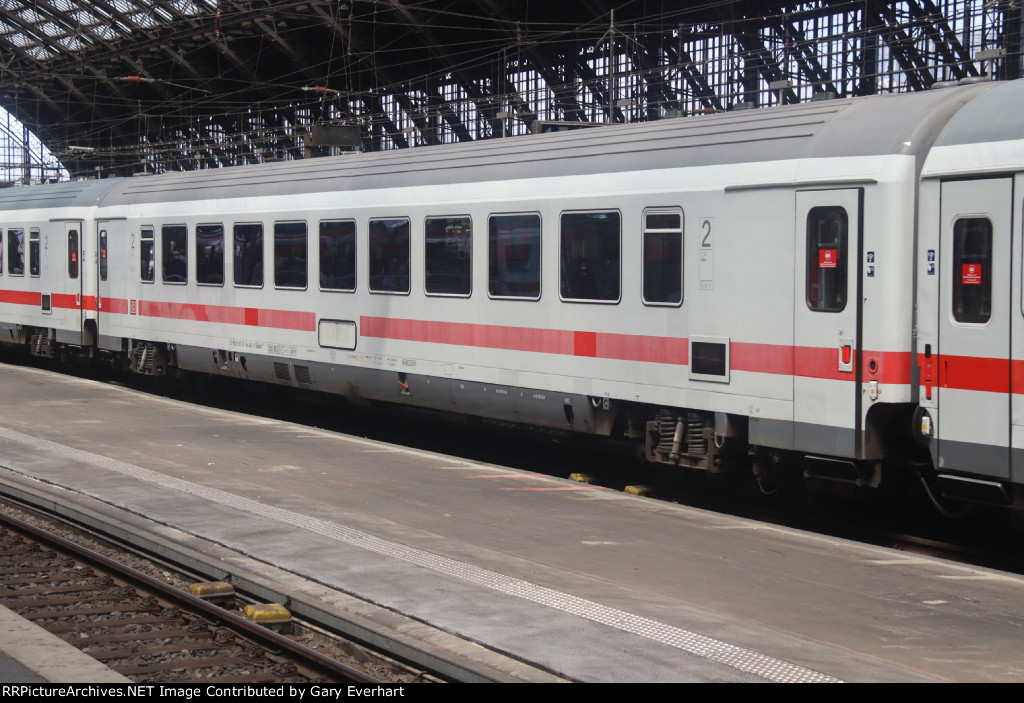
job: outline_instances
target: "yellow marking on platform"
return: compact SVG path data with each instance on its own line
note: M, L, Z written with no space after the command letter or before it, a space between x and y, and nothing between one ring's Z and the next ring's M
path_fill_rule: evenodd
M650 487L642 485L627 485L624 490L627 493L635 495L642 496L650 495L651 491Z

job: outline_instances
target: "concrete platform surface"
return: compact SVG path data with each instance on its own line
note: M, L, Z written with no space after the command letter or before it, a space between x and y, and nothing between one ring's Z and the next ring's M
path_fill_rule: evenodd
M0 605L0 683L130 683L129 679L119 674L57 637Z
M490 681L1014 681L1024 679L1019 634L1024 623L1024 578L1012 575L776 527L540 475L174 401L122 388L35 370L0 365L0 483L16 493L43 497L63 509L110 522L127 534L219 566L236 578L264 578L301 603L312 603L349 621L383 628L400 647L424 647L442 662L470 662Z

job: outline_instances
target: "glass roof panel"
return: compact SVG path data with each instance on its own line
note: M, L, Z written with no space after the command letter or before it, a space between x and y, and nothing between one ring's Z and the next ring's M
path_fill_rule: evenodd
M8 20L0 22L0 39L40 61L46 61L73 52L83 51L95 45L89 40L108 42L130 37L132 33L141 29L151 29L167 22L215 10L217 4L203 0L173 0L169 2L157 3L152 0L99 0L93 3L86 0L47 0L41 3L30 0L0 0L0 10ZM55 46L60 47L61 51L54 51Z

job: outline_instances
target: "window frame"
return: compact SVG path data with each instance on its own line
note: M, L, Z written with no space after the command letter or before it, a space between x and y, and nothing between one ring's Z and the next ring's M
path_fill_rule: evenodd
M106 229L100 229L97 237L99 248L99 267L100 281L105 283L108 279L109 271L109 255L108 251L109 245L109 237Z
M558 287L561 302L590 304L617 305L622 299L623 220L621 211L617 209L587 209L579 210L575 209L559 212L558 264L559 276ZM600 214L614 214L618 221L617 248L617 276L618 284L616 298L590 298L566 297L564 289L567 282L562 278L566 274L565 259L565 218L577 215L597 215ZM590 273L591 266L587 262L590 257L582 257L581 264L587 263L586 273ZM593 285L597 285L596 276L591 276Z
M488 298L497 300L540 301L543 294L543 275L544 271L543 258L544 247L543 242L544 221L540 211L523 211L521 212L505 212L489 213L487 220L487 236ZM530 296L524 295L495 294L492 289L492 237L491 226L496 218L513 218L515 217L536 217L537 221L536 246L537 254L536 258L538 267L536 278L537 291L535 295Z
M11 262L13 259L11 250L7 252L8 266L8 275L16 277L24 277L27 266L28 252L26 248L25 228L21 227L9 227L7 230L7 244L9 248L18 241L20 236L21 257L22 255L24 262L20 272L11 267ZM16 248L13 253L17 256L18 252Z
M78 228L73 228L66 231L67 254L68 276L68 280L78 280L81 272L81 236ZM74 266L73 272L72 265Z
M140 282L148 284L153 284L156 280L156 271L158 267L157 258L157 253L158 249L156 244L155 227L150 225L140 226L140 252L139 267ZM145 247L148 242L150 249L150 255L152 266L149 279L145 277L143 267Z
M359 234L358 225L354 218L329 218L318 221L318 235L317 240L318 250L317 254L318 268L318 280L319 290L326 292L354 293L357 289L358 283L358 238ZM323 225L331 223L352 223L352 288L341 288L325 287L322 283L324 271L324 265L322 240L323 234Z
M368 287L371 294L378 295L410 295L412 290L412 277L411 273L412 259L412 241L413 237L412 226L412 219L407 216L383 216L369 218L367 224L368 256L369 266ZM384 221L404 221L407 227L406 276L406 286L404 290L397 289L373 288L375 277L372 272L375 268L373 238L373 223Z
M805 224L805 249L806 253L805 272L805 302L810 312L838 314L846 310L850 297L851 272L849 259L850 243L850 214L843 205L817 205L808 209ZM820 252L826 250L821 245L820 237L812 243L812 219L817 211L841 211L845 220L845 226L842 236L842 241L838 243L836 257L836 277L842 279L842 304L838 307L834 305L825 306L825 296L818 296L824 302L822 307L812 306L812 270L818 273L816 286L821 286L821 271L830 269L820 265ZM855 281L856 271L854 266L853 276Z
M644 209L641 215L642 220L641 235L641 300L644 306L655 307L677 308L682 306L685 299L685 263L686 259L685 248L685 213L682 207L649 207ZM679 302L647 300L646 295L647 269L648 262L647 255L647 234L662 235L675 234L679 234ZM649 228L647 222L648 215L652 216L663 215L678 215L680 221L678 229L670 228Z
M286 219L273 222L273 242L274 290L288 290L301 291L308 290L309 274L309 228L307 220L293 219ZM301 286L283 285L278 283L279 274L278 263L278 227L287 225L302 225L304 237L304 255L305 253L304 284Z
M955 325L966 327L984 327L991 324L993 317L993 297L992 292L994 257L993 249L995 228L991 217L974 215L976 216L959 216L954 219L951 238L952 278L950 282L950 314ZM963 252L963 242L959 241L961 236L969 233L967 223L984 222L987 230L984 234L986 238L985 249L980 285L981 303L987 302L987 310L971 316L984 314L986 319L961 319L956 311L958 294L962 295L966 291L965 286L974 285L963 283L963 266L968 264L963 260L967 257Z
M41 277L42 265L42 246L40 230L37 228L30 228L29 234L28 261L29 275L33 278L37 278Z
M198 223L195 227L193 233L193 238L196 253L195 257L196 275L196 282L198 286L211 287L223 287L225 282L225 251L226 241L225 228L223 223L209 222L207 223ZM221 250L220 271L220 282L215 282L204 281L201 277L200 266L202 262L200 242L200 230L205 227L220 227L220 246Z
M437 215L424 217L423 225L423 243L424 259L423 263L424 285L424 291L427 296L436 297L463 298L471 298L473 291L473 263L474 235L473 218L468 214L459 214L455 215ZM464 292L433 292L429 290L428 283L435 274L428 270L430 248L427 240L428 234L428 222L433 220L465 220L469 222L468 241L469 262L468 271L468 290Z
M266 227L263 222L232 222L232 280L234 288L253 289L263 289L266 282L266 268L265 264L266 256ZM238 271L237 262L238 256L235 250L238 241L237 236L239 227L259 227L259 244L258 248L259 254L260 280L259 284L238 283L237 277Z
M183 223L181 224L172 224L168 223L160 226L161 235L159 248L161 256L160 260L161 268L161 283L166 285L183 286L188 284L189 278L189 253L188 248L189 238L188 225ZM183 280L179 281L172 280L168 280L167 265L168 265L167 248L167 230L180 227L183 231L182 241L184 242L184 271ZM172 277L178 273L171 273Z

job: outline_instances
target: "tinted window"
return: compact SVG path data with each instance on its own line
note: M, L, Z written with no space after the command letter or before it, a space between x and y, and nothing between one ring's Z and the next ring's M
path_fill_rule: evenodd
M69 279L77 279L79 275L79 232L73 229L68 231L67 236L68 272Z
M471 291L472 227L470 217L449 217L447 218L428 218L425 222L425 289L428 294L449 295L469 295Z
M30 231L30 238L29 258L30 266L30 276L39 277L41 271L40 252L40 235L38 231Z
M162 281L170 283L187 283L187 228L183 226L163 226L161 231L162 237L161 252L162 256L163 274Z
M683 240L682 223L682 215L677 212L648 212L644 216L643 255L643 299L645 303L679 305L682 301Z
M153 282L155 275L155 243L154 230L150 228L142 228L140 238L140 279L145 282Z
M198 284L221 285L224 280L224 230L222 224L198 225L196 229L196 276Z
M814 207L808 212L807 225L807 269L806 290L808 307L814 311L837 312L844 310L847 302L848 242L848 218L844 207Z
M620 276L620 216L618 212L587 212L583 213L566 213L561 216L560 292L563 299L602 301L615 301L619 300Z
M107 230L101 230L99 234L100 254L100 277L101 281L106 281L108 277L108 245Z
M952 273L953 312L955 321L969 323L987 323L991 317L992 301L992 224L987 218L958 219L955 223L953 233L954 260Z
M236 286L252 286L261 287L263 283L263 224L235 224L234 229L234 282Z
M396 292L405 293L409 292L410 223L408 219L376 219L369 222L370 248L370 290L376 292Z
M275 287L304 289L307 285L308 275L307 240L307 230L305 222L292 222L288 223L274 223L274 251Z
M489 218L488 240L489 262L489 294L495 297L521 297L535 299L540 298L541 226L540 216L535 214L518 214L514 215L496 215Z
M8 230L7 234L8 238L8 259L9 273L12 275L23 275L25 267L25 251L24 230L19 228L13 228Z
M355 289L355 258L356 246L354 221L322 221L319 226L320 287L325 290L336 290L351 291Z

